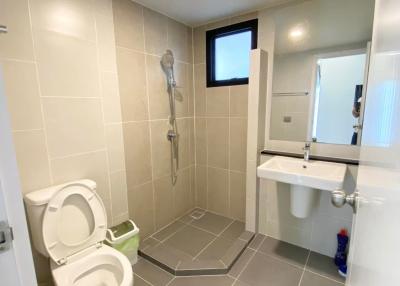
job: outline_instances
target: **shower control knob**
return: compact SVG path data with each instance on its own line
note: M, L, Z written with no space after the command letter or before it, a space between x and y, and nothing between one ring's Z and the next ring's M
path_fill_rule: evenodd
M331 201L334 206L339 208L344 206L346 204L350 205L353 209L354 214L357 210L358 192L355 192L349 195L348 195L342 190L336 190L331 193Z
M167 139L170 141L174 140L177 136L176 132L172 130L169 130L167 134Z

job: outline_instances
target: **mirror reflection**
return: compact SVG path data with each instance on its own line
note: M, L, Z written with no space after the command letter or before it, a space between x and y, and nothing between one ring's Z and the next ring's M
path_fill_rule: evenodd
M314 0L303 1L276 9L272 12L275 26L274 60L273 71L272 104L270 131L270 140L303 141L312 141L322 143L359 145L361 139L363 112L366 91L364 87L367 79L369 62L369 42L371 41L374 6L374 0Z

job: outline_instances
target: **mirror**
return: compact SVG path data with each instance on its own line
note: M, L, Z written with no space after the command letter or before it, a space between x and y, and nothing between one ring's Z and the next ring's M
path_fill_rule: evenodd
M270 122L270 140L311 141L322 143L360 145L366 88L365 90L369 61L369 42L371 41L374 9L374 0L311 0L307 1L299 1L276 8L271 12L275 27L272 99L272 106Z

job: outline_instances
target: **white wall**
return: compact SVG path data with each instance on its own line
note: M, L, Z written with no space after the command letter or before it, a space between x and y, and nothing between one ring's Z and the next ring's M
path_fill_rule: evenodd
M321 73L317 123L316 128L316 135L318 142L327 142L337 144L350 144L353 133L353 125L358 121L352 116L352 111L356 85L363 84L364 80L364 74L366 55L362 54L342 57L329 58L320 60L320 69Z

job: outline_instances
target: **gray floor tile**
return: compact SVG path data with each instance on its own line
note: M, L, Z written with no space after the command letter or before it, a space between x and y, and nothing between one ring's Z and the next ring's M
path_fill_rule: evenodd
M249 248L256 250L258 249L265 238L267 236L265 236L261 234L256 234L255 236L249 245Z
M343 277L338 274L337 268L335 264L334 263L333 258L318 253L312 252L311 253L309 259L307 263L306 269L310 271L335 280L343 283L345 280Z
M185 226L185 224L179 221L175 221L175 222L171 224L154 234L151 236L160 241L162 241L164 240L173 234L177 231Z
M134 275L134 285L137 286L152 286L152 285L148 283L140 277L136 275Z
M246 247L247 243L244 241L237 239L231 244L231 245L224 255L221 259L221 260L226 266L230 267L233 263L244 250Z
M238 238L242 235L245 230L245 224L242 222L238 221L234 221L220 236L226 238L224 239L234 240Z
M240 236L239 239L243 240L248 241L255 235L253 232L248 231L244 231Z
M219 237L215 240L203 250L197 258L200 260L207 259L216 259L218 260L222 258L231 246L232 245L232 241L231 240L227 240L223 237Z
M190 226L186 226L177 232L172 236L165 241L165 244L175 248L188 254L194 257L208 244L216 237L209 233Z
M234 284L231 286L252 286L239 280L236 280Z
M233 284L234 280L231 278L225 275L220 275L222 276L206 276L178 277L176 278L168 285L173 286L230 286Z
M156 240L150 237L147 238L142 241L140 241L139 248L139 250L143 250L149 248L149 247L153 247L158 244L159 244L159 241Z
M240 257L235 263L231 269L229 273L230 276L237 278L240 273L244 268L254 254L255 252L254 250L247 248L241 255Z
M309 250L269 237L266 237L258 249L258 251L275 257L282 260L295 265L303 268L306 262Z
M176 269L176 268L182 260L191 260L194 258L193 257L189 255L174 248L164 244L165 243L161 243L157 245L157 246L145 249L146 250L142 251L145 255L150 256L150 257L167 266L172 269Z
M207 212L203 217L197 220L192 220L191 224L197 227L201 228L217 235L218 235L234 220L219 215Z
M303 276L300 286L343 286L343 284L334 281L315 274L310 272L306 271Z
M139 276L150 283L154 286L164 286L169 282L172 280L173 276L165 271L159 268L153 264L149 262L144 259L139 259L139 260L133 267L133 271Z
M302 270L286 263L278 260L266 255L257 252L239 277L239 280L252 286L297 286L301 278Z

